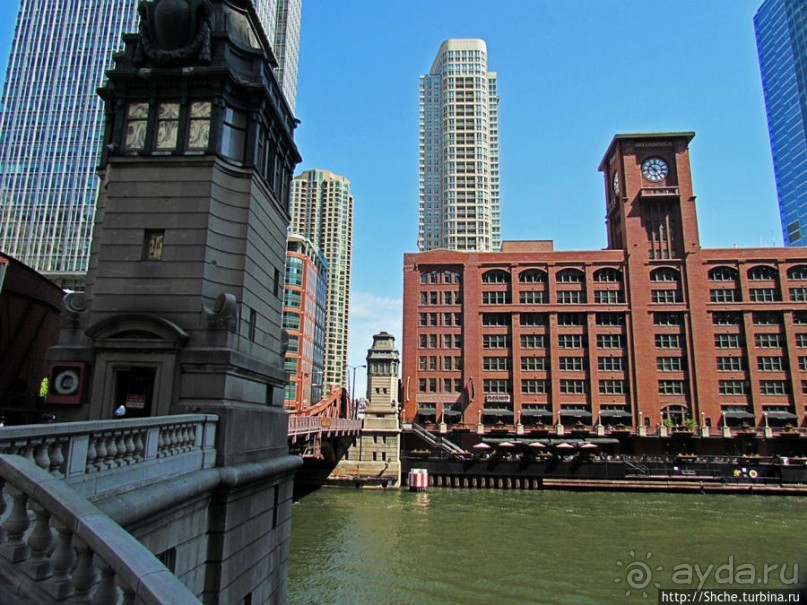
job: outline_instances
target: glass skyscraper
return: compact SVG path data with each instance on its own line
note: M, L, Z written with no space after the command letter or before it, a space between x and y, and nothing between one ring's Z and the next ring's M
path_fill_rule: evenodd
M807 245L807 0L764 0L755 16L754 21L767 114L784 241L786 245Z
M326 170L313 169L304 172L292 180L290 207L291 220L290 231L308 238L324 255L329 266L326 318L324 386L326 395L332 388L344 386L347 375L350 289L352 254L354 200L350 190L350 180Z
M112 54L122 47L121 34L138 30L137 0L93 0L75 1L21 0L3 95L0 119L0 250L50 277L65 288L82 288L88 261L98 183L95 170L104 122L103 105L95 90L104 83L104 72L112 66ZM302 0L256 0L256 8L280 64L276 71L292 110L294 103Z
M501 246L497 75L487 69L487 51L485 41L478 39L450 39L443 42L428 74L420 76L419 197L419 220L418 251L440 248L459 250L497 251Z

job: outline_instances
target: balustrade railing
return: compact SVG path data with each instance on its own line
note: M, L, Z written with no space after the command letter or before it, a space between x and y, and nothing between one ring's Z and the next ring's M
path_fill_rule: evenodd
M196 596L138 541L52 473L58 467L42 457L0 456L0 568L3 584L22 603L58 603L104 605L154 605L168 603L200 603ZM136 450L136 446L119 448L116 442L113 453L104 454L112 462L131 458ZM46 440L37 444L34 449L45 447ZM28 452L30 448L22 443L23 451Z
M206 468L213 465L215 456L214 442L217 417L212 415L190 414L152 418L93 421L7 427L0 428L0 454L20 455L55 477L64 479L88 496L99 495L80 489L79 484L91 484L92 475L114 472L122 482L132 482L143 476L138 467L160 460L160 472L164 477L172 473L171 458L177 459L172 471L179 473L198 468ZM193 463L179 460L193 454Z

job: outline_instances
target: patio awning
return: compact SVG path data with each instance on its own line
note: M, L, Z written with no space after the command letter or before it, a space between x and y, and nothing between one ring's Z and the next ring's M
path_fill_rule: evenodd
M769 419L773 419L794 420L798 417L793 413L789 411L783 410L765 410L765 413Z
M628 418L628 419L632 418L632 414L628 410L612 409L608 409L604 410L600 410L599 414L603 418Z
M459 417L463 414L461 410L448 409L444 409L443 412L446 417Z
M744 410L726 410L721 413L727 418L742 419L753 419L755 418L754 414ZM769 417L771 417L770 414L769 412Z
M521 414L524 417L552 417L552 411L545 409L522 409Z
M567 416L575 418L591 418L592 415L590 411L579 409L568 409L564 410L563 409L559 412L563 416Z
M483 415L492 416L508 416L513 417L513 410L508 409L494 408L483 408Z

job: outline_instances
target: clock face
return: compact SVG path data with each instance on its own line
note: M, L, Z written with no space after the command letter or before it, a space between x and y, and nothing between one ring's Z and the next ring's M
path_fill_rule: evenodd
M665 179L669 171L667 164L661 158L653 157L644 161L642 165L642 175L648 180L652 182L659 182Z
M614 172L612 179L612 185L613 191L615 195L619 195L619 174L618 172Z

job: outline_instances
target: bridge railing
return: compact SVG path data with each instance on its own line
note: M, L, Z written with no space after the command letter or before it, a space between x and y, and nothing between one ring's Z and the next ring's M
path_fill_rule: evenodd
M0 454L14 454L27 459L54 477L64 479L83 496L93 499L115 490L130 488L134 485L214 466L217 415L189 414L139 419L111 420L3 427L0 431Z
M328 435L344 435L352 433L359 433L363 421L343 418L334 418L318 416L305 416L289 415L289 423L288 432L289 438L293 441L299 436L315 434L320 433Z
M1 455L0 460L0 559L0 583L13 602L42 604L62 602L101 605L135 604L144 605L200 603L196 596L161 563L148 549L59 478L29 459L13 455Z

